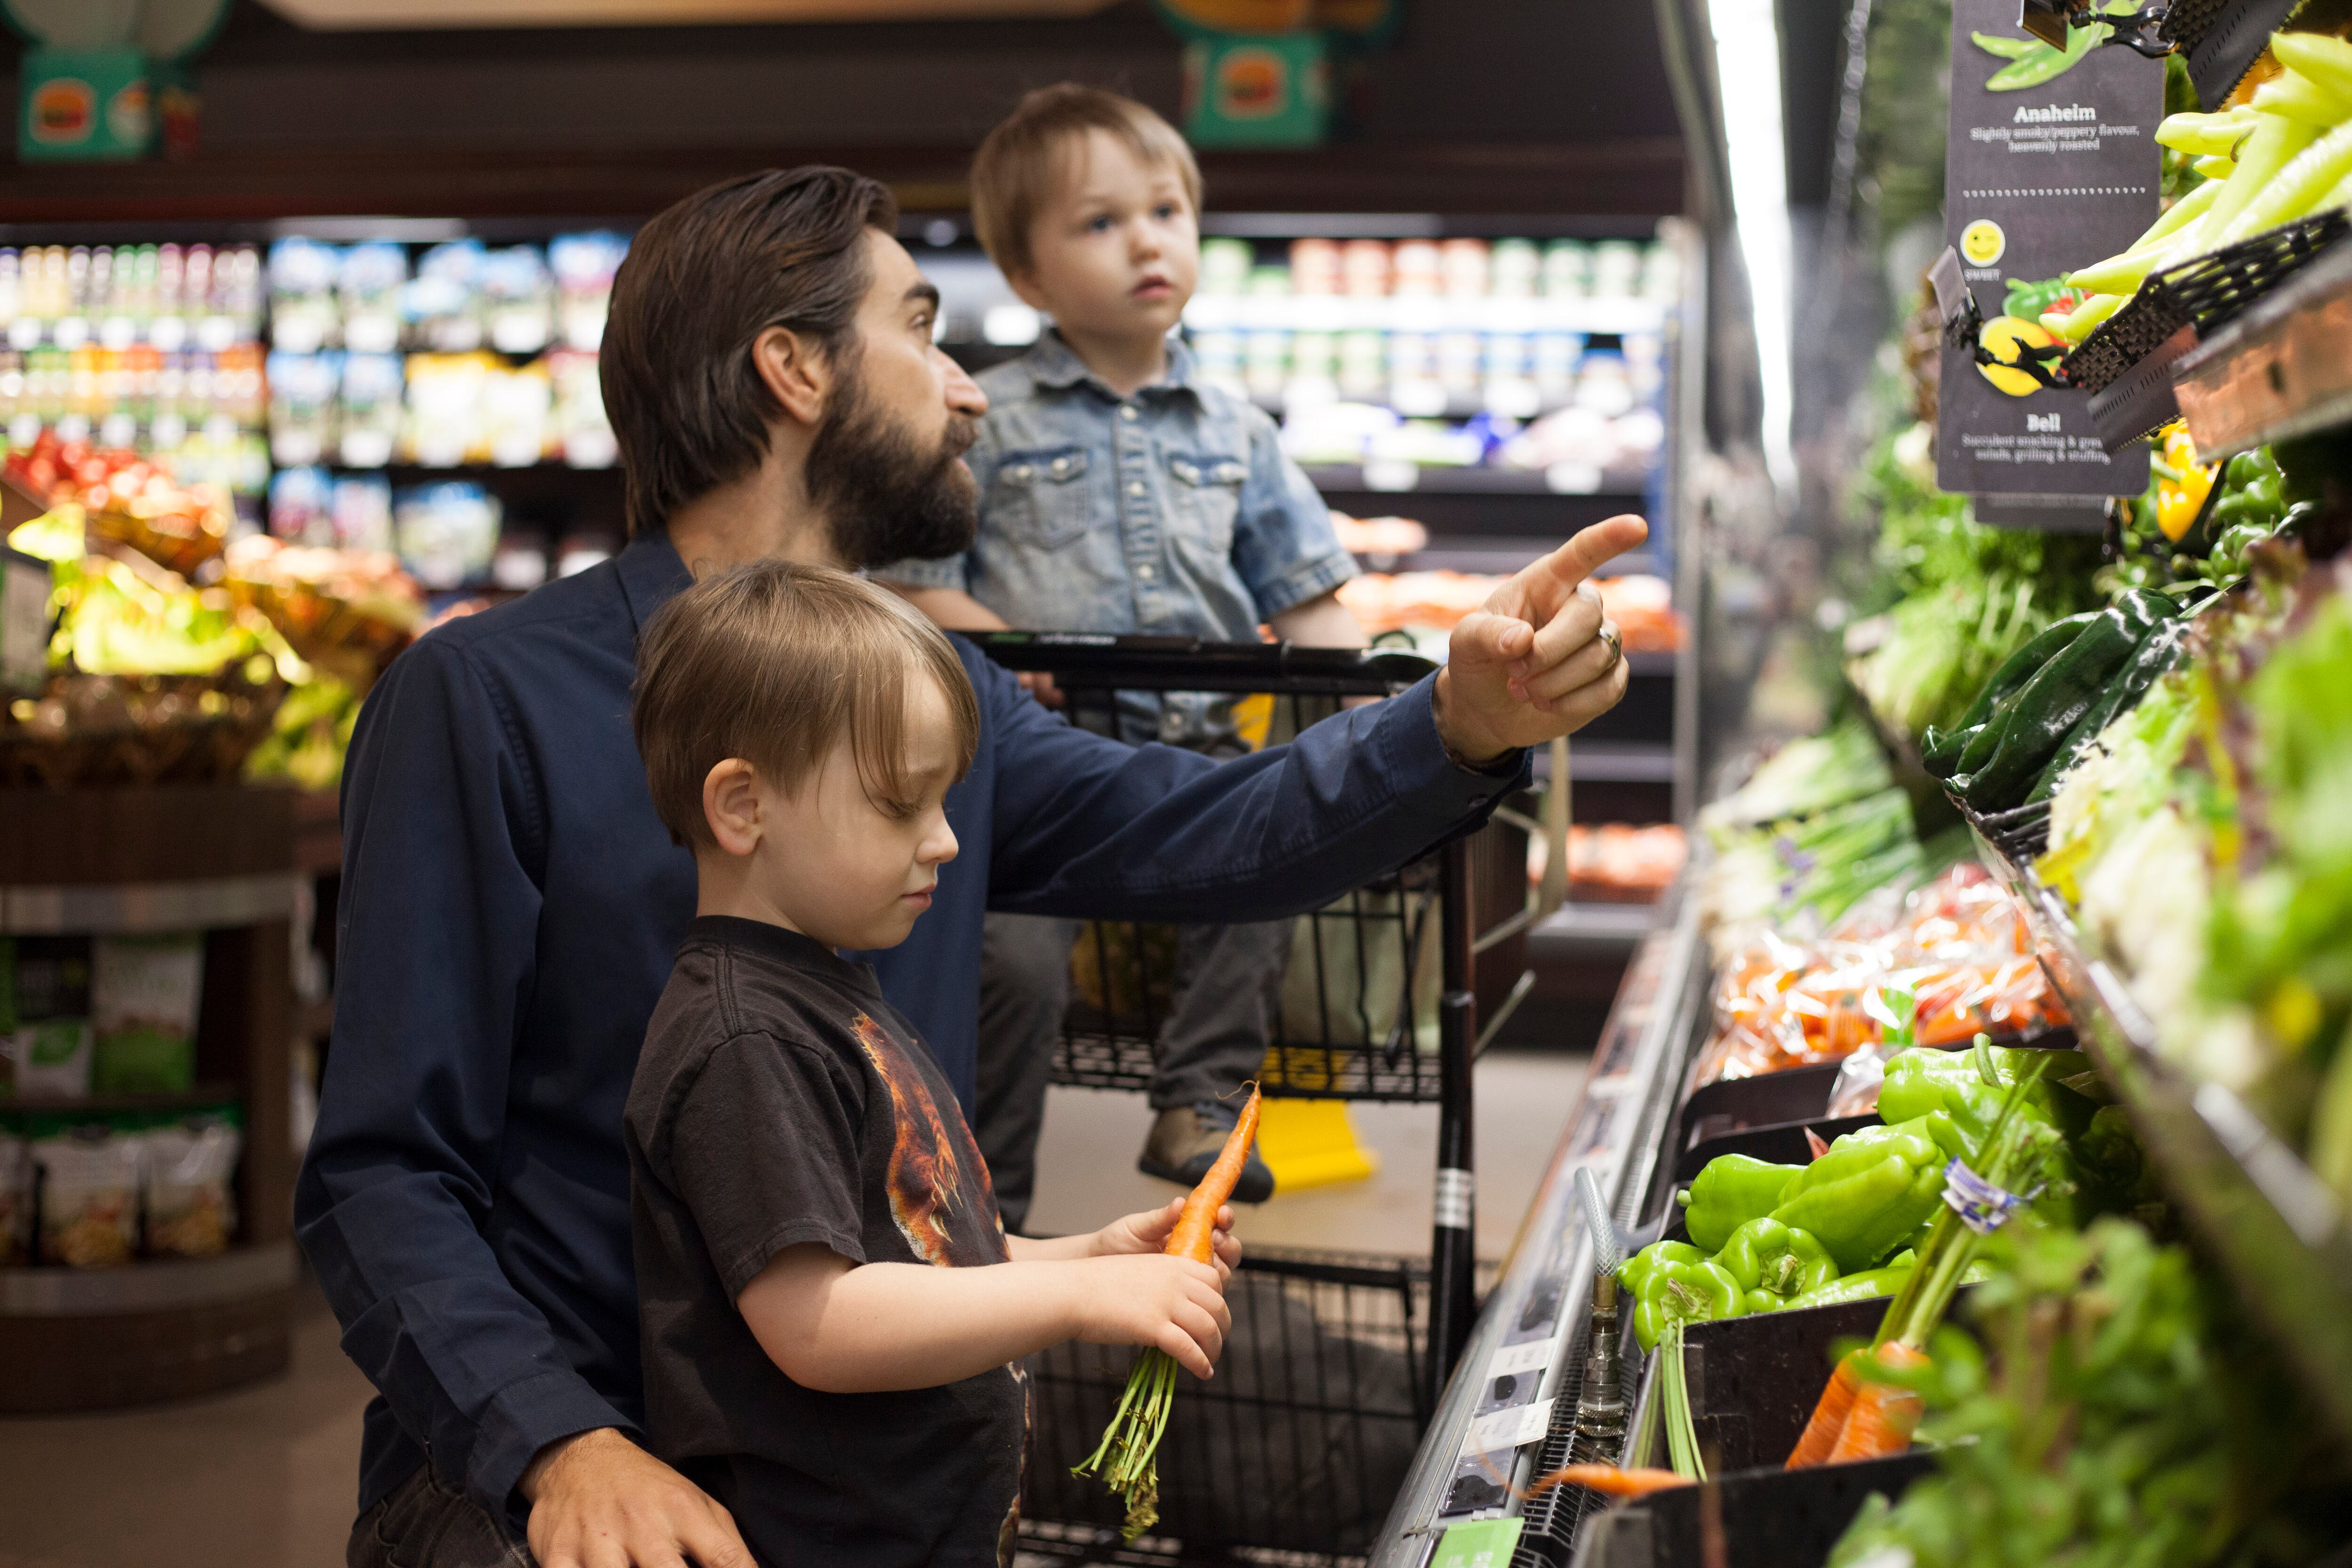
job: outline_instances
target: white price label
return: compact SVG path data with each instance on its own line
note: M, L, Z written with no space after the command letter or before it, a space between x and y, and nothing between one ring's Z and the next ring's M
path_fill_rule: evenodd
M1488 1374L1492 1376L1513 1375L1540 1369L1550 1363L1556 1344L1549 1337L1506 1347L1496 1352L1488 1363Z
M1545 1400L1492 1413L1472 1424L1464 1452L1492 1452L1517 1447L1541 1439L1549 1430L1554 1401Z

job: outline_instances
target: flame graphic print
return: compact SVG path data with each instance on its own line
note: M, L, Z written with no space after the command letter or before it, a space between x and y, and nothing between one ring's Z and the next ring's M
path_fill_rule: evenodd
M895 1039L869 1016L860 1013L853 1025L862 1050L892 1097L894 1142L886 1176L888 1199L895 1224L917 1257L936 1267L977 1267L1002 1260L978 1239L987 1233L975 1221L987 1211L977 1206L976 1196L992 1196L986 1171L960 1125L951 1131L921 1078ZM960 1151L971 1151L970 1171Z

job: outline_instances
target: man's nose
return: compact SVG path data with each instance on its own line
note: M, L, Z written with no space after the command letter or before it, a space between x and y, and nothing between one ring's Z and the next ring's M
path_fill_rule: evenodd
M945 403L951 411L976 418L985 416L989 405L986 395L959 363L943 350L934 346L932 351L940 363Z

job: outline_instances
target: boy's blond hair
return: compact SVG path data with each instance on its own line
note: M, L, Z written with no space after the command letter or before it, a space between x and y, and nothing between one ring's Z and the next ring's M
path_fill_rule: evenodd
M1035 218L1061 180L1068 177L1076 146L1090 130L1102 130L1119 139L1143 162L1174 167L1197 216L1202 205L1202 181L1195 157L1179 132L1148 106L1101 89L1066 82L1028 92L1010 115L989 133L975 155L971 175L972 217L979 242L1002 271L1011 275L1032 269L1031 233Z
M749 761L767 783L790 795L821 768L835 745L847 739L867 796L887 808L904 802L908 699L910 679L929 678L947 699L962 777L977 749L980 716L969 677L943 633L893 593L845 572L779 561L761 561L702 580L670 600L649 622L640 640L633 724L656 811L677 844L703 847L715 843L703 809L703 785L712 767L731 757Z

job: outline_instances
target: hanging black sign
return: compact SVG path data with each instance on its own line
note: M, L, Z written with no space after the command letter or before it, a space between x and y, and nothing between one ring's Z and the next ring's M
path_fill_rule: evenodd
M2085 394L2053 384L2064 346L2042 321L2077 302L2060 287L2063 274L2126 248L2158 215L2159 151L2152 136L2162 115L2163 64L2124 47L2099 47L2114 28L2106 22L2072 31L2063 50L2023 31L2015 0L1954 0L1946 200L1947 237L1957 256L1958 278L1979 321L1948 335L1941 363L1937 481L1946 490L1985 498L1979 515L2055 527L2094 525L2104 497L2140 493L2147 478L2144 445L2110 458L2088 416Z

